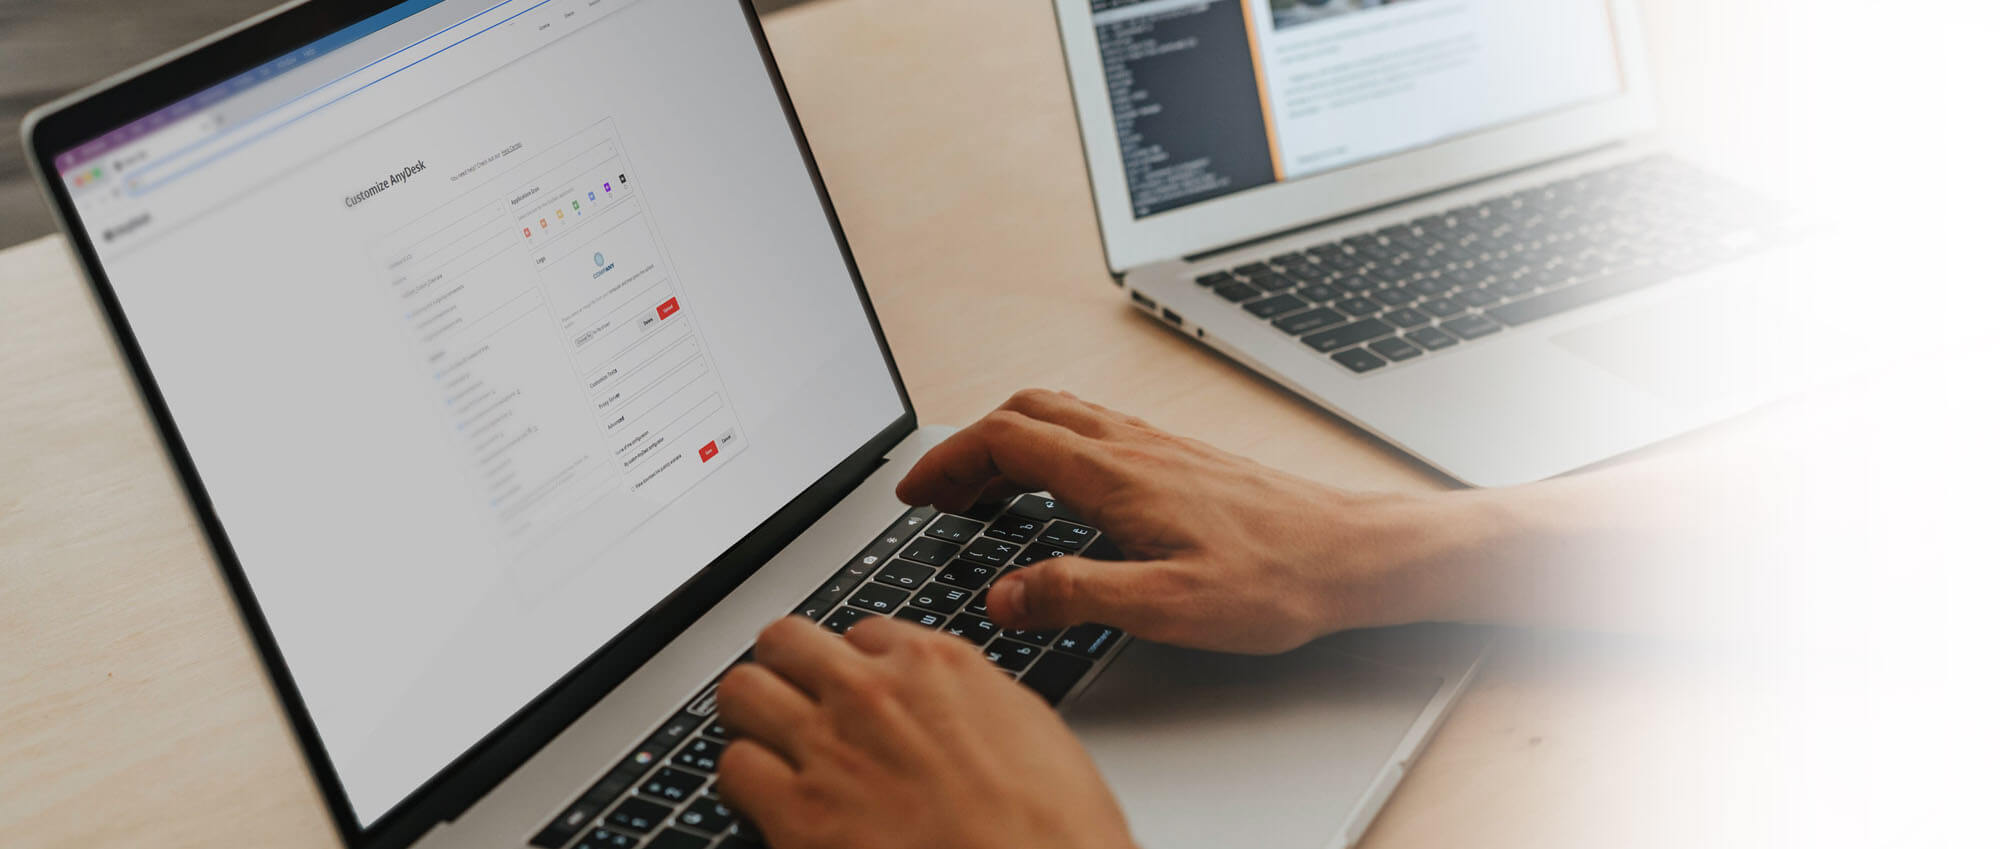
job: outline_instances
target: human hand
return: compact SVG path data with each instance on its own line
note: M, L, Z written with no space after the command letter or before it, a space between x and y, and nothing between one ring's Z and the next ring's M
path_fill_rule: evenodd
M839 638L801 617L787 617L766 628L755 643L754 660L727 673L719 687L720 716L737 737L722 754L717 777L725 800L748 816L776 849L930 849L937 846L965 849L1129 849L1133 844L1121 813L1082 746L1040 698L993 668L969 643L887 617L870 617Z
M1487 522L1474 499L1351 494L1269 468L1197 441L1167 434L1141 421L1063 393L1029 389L931 450L898 485L902 501L954 511L1021 492L1045 490L1105 532L1130 559L1123 563L1069 557L1049 560L1010 575L992 587L987 603L990 618L1007 628L1044 629L1094 621L1124 629L1139 638L1204 649L1254 653L1282 652L1338 629L1409 622L1451 614L1477 585L1459 575Z

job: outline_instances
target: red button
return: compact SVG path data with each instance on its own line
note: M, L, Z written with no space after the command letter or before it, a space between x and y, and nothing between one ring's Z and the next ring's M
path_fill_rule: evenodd
M663 320L676 313L679 309L677 298L671 298L657 306L656 310L658 317Z
M717 445L713 440L699 449L699 456L704 463L715 457L719 452Z

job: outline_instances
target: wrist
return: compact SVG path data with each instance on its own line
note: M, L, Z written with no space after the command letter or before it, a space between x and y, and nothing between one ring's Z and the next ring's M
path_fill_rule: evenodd
M1486 603L1499 588L1495 556L1510 549L1524 528L1506 500L1481 492L1439 494L1344 496L1336 500L1326 526L1333 529L1331 548L1322 559L1320 590L1326 633L1345 629L1437 621L1477 621L1487 618Z

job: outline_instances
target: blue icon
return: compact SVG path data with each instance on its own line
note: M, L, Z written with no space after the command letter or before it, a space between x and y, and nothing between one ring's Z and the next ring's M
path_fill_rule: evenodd
M596 195L595 191L587 191L588 199L594 202L596 199Z
M600 252L595 253L593 258L596 265L602 267L605 263L605 256Z

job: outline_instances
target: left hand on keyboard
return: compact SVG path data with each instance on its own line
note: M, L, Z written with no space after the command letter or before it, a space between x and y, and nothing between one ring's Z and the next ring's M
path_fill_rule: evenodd
M760 634L752 663L740 665L723 678L719 693L721 718L738 735L721 756L718 781L728 803L747 814L776 849L927 849L944 846L972 849L1127 849L1134 846L1121 813L1084 749L1052 710L1028 690L994 669L968 642L886 617L873 617L852 627L844 640L800 617L786 617Z

